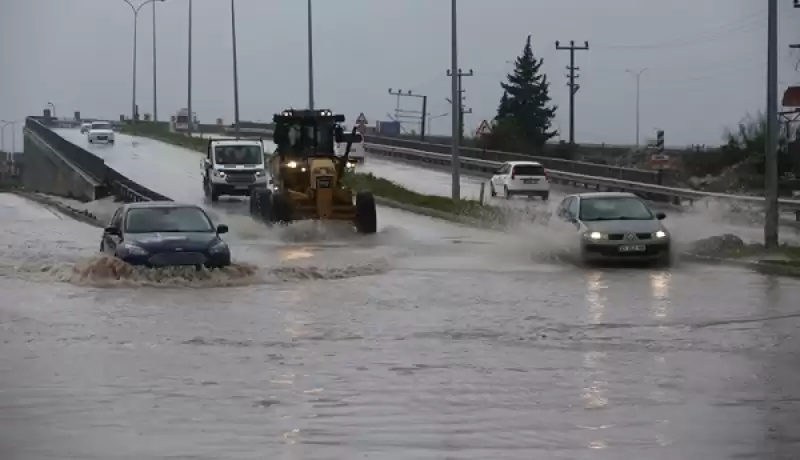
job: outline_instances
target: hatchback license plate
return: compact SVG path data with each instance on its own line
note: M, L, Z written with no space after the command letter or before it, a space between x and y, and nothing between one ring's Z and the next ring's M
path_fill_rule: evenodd
M646 251L646 246L644 245L624 245L619 247L619 251L622 252L642 252Z
M539 182L539 180L537 179L525 179L524 182L526 184L535 184Z

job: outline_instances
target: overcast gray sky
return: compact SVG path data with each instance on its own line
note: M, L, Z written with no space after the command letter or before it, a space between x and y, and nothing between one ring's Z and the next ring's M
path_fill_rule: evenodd
M591 51L577 53L581 87L576 100L576 134L578 142L634 143L635 78L624 70L649 67L642 77L642 133L649 137L655 128L665 129L667 144L718 143L726 126L733 126L745 115L765 107L766 0L459 0L460 65L474 70L476 76L464 79L468 104L475 112L467 118L467 128L474 131L482 119L493 117L501 92L499 83L531 33L535 55L543 58L554 101L560 106L556 122L567 137L568 95L565 76L569 53L554 51L554 41L589 40ZM130 113L133 14L123 0L0 0L0 119L20 119L39 112L52 100L61 116L79 110L86 116L116 117ZM410 89L429 96L429 111L434 114L448 112L450 45L449 0L314 0L316 104L346 114L350 122L362 111L372 123L394 109L395 99L387 94L388 87ZM236 0L241 119L268 120L273 113L289 106L304 107L307 103L306 6L304 0ZM233 118L230 0L194 0L194 108L203 123L222 117L228 124ZM169 0L157 6L159 116L162 120L187 104L187 0ZM142 113L152 112L152 10L149 4L139 14L138 102ZM800 82L789 43L800 42L800 10L791 9L791 0L781 0L781 86ZM449 134L449 118L433 121L434 132ZM416 109L417 100L407 99L404 108Z

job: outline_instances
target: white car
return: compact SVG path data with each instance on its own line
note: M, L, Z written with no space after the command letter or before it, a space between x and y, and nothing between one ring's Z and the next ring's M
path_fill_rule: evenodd
M661 222L667 217L663 212L655 212L640 198L632 193L620 192L589 192L567 196L559 205L556 211L557 218L569 228L573 227L580 242L581 255L584 261L589 262L604 260L637 260L669 263L671 258L671 239L668 231Z
M83 134L87 134L89 131L91 127L91 123L87 122L88 123L82 123L80 127L80 133Z
M514 195L537 196L541 197L545 201L549 199L550 190L550 186L545 168L539 162L529 161L511 161L503 164L490 179L490 188L491 196L497 196L501 193L507 200Z
M89 144L100 143L115 144L115 133L111 124L107 122L92 122L87 135Z

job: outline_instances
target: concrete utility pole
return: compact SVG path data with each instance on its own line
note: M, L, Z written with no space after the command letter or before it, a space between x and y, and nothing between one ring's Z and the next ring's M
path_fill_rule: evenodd
M451 0L451 68L449 74L451 77L451 97L453 101L452 120L452 174L451 197L454 201L460 200L460 160L459 156L460 140L458 134L460 119L460 97L458 79L458 54L457 31L457 11L456 0Z
M240 138L239 98L238 83L237 47L236 32L235 5L235 0L231 0L231 11L232 33L232 41L233 47L232 51L233 59L234 109L234 122L236 139Z
M776 248L779 242L778 229L779 218L778 207L778 174L777 157L779 129L778 108L778 0L768 0L768 28L767 51L767 105L766 110L767 124L765 162L765 189L766 209L764 234L766 248Z
M307 19L308 25L307 23L308 32L307 30L308 40L308 92L309 90L308 99L309 109L313 110L315 105L314 94L314 79L313 56L313 37L312 4L312 0L308 0L307 5L308 15Z
M467 72L462 71L462 69L458 69L457 74L458 79L457 82L459 98L459 106L458 117L459 115L458 131L459 141L463 141L464 127L464 114L471 114L473 109L466 109L462 106L465 99L463 85L463 77L470 77L475 75L472 69ZM452 71L448 70L447 75L451 76ZM453 100L447 99L450 104ZM457 110L454 106L452 110Z
M188 80L187 78L188 83L187 106L189 120L188 121L188 135L192 137L194 119L192 109L192 0L188 0Z
M575 145L575 131L574 127L575 121L574 98L581 86L574 81L580 76L575 73L581 69L575 66L575 51L589 50L589 45L588 41L585 41L583 46L576 46L574 41L570 41L570 46L561 46L559 41L555 41L556 50L568 50L570 53L570 65L566 68L569 72L568 79L569 79L568 86L570 89L570 102L569 129L570 127L569 142L571 145Z
M156 37L157 39L156 24L156 2L152 2L152 50L153 72L152 79L153 77L153 120L154 122L158 121L157 110L157 48L157 44Z
M644 68L637 71L629 69L625 72L633 74L636 78L636 126L635 130L636 134L635 140L636 150L638 153L640 146L640 83L641 75L649 69Z
M422 109L420 123L420 140L424 142L425 141L426 125L427 103L427 95L422 95L416 94L409 90L405 92L402 90L393 91L393 89L389 88L388 92L390 95L397 96L398 101L400 97L407 97L422 98ZM396 113L396 119L399 115L399 109Z

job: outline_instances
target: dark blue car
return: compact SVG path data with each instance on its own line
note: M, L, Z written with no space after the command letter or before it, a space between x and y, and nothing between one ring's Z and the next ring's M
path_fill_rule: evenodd
M168 202L140 202L121 206L115 213L102 235L100 250L133 265L140 265L152 267L175 266L190 266L216 268L227 266L231 264L231 254L227 245L219 236L229 230L225 224L215 228L211 220L204 210L198 206Z

